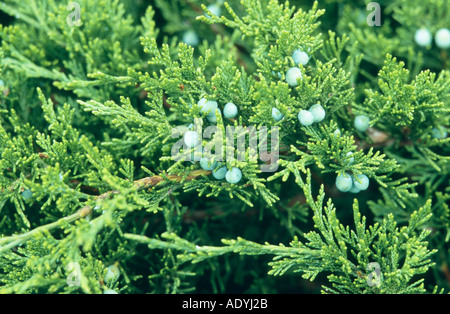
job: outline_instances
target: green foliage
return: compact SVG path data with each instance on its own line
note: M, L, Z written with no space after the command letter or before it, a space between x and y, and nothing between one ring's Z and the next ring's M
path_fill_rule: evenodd
M69 8L57 1L29 0L19 2L7 0L0 3L0 231L0 293L102 293L109 289L122 293L199 293L212 292L265 293L425 293L449 290L450 237L449 138L450 75L448 69L448 52L435 47L418 47L413 34L422 26L433 32L450 24L449 4L443 0L409 1L381 1L382 26L370 27L366 22L367 12L364 1L305 1L249 0L217 2L222 14L210 12L212 1L79 0L81 25L68 25ZM215 178L197 162L174 158L173 149L190 126L203 133L202 146L213 144L217 154L225 160L216 167L239 168L244 176L236 185ZM335 177L344 173L369 177L369 189L356 194L340 192L335 185ZM217 102L221 111L228 101L238 106L238 117L229 120L217 112L214 124L197 103L203 98ZM299 123L297 114L319 103L327 113L324 120L306 127ZM294 88L286 82L286 70L297 65L303 75ZM370 129L363 133L354 127L354 117L363 114L370 118ZM309 63L296 65L291 54L299 48L308 53ZM116 265L121 272L117 281L104 281L109 265ZM198 35L197 44L184 43L186 31ZM176 157L195 156L195 150L182 147ZM279 152L278 160L267 160L266 150ZM284 117L277 122L272 116L272 108L277 108ZM273 173L261 170L270 162L276 162ZM226 155L228 148L244 157ZM252 135L259 135L256 147L252 145ZM205 135L213 126L215 133L209 138ZM229 139L225 136L233 126L235 131ZM267 142L260 139L267 127ZM241 142L244 149L233 148Z
M356 199L353 208L355 230L351 230L340 223L336 216L336 209L331 200L324 204L325 195L322 188L316 201L313 199L310 191L311 177L309 172L305 183L301 177L297 177L297 182L305 193L308 203L313 211L313 220L318 231L312 231L304 235L308 242L304 244L295 236L289 247L281 245L260 244L240 238L233 240L223 239L224 247L199 246L179 237L173 233L162 233L163 240L130 234L125 234L126 238L147 244L150 249L172 249L182 251L178 258L181 263L197 263L229 253L237 253L243 255L260 255L265 254L276 255L271 263L270 275L281 276L291 269L303 273L304 278L314 280L319 273L324 272L333 273L327 277L334 288L323 287L326 293L422 293L426 291L423 286L422 279L417 281L412 280L413 276L424 273L432 264L430 257L437 251L429 251L425 239L431 230L421 228L432 216L429 202L423 207L412 213L408 225L399 229L392 215L388 215L382 222L366 228L366 218L361 216ZM364 274L370 263L378 263L382 271L380 280L374 274ZM375 276L372 282L366 277Z

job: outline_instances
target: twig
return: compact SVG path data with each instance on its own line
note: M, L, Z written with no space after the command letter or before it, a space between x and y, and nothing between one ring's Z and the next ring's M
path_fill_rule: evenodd
M79 218L83 218L87 216L92 212L89 206L85 206L76 213L66 217L64 217L52 223L38 227L30 231L20 235L15 235L3 238L0 239L0 253L10 249L28 240L34 236L44 231L48 231L59 227L65 224L67 224L79 219ZM8 243L4 246L3 243Z
M22 234L9 236L8 237L0 238L0 254L28 240L39 233L52 230L66 224L71 223L81 218L84 218L92 214L93 210L91 206L86 205L74 214L62 218L49 224L40 226L28 232ZM151 188L164 181L163 176L151 176L153 177L148 177L135 181L134 184L138 190ZM203 175L207 175L211 174L211 171L201 170L194 170L186 176L170 175L166 177L172 181L180 182L184 180L189 181ZM106 199L115 194L119 194L119 191L109 191L95 197L97 199Z

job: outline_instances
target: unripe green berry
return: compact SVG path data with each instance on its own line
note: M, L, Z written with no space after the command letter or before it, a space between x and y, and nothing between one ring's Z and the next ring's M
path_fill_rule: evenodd
M226 176L228 170L226 166L222 166L224 167L221 167L215 171L213 170L212 174L215 179L220 180L224 179Z
M298 119L301 124L305 126L308 126L314 123L314 118L313 114L309 111L305 110L301 110L298 115Z
M367 116L364 115L360 115L355 118L354 123L355 128L362 132L364 132L369 128L369 124L370 120Z
M235 167L231 168L233 169L227 171L225 178L227 182L232 184L236 184L240 181L242 177L242 173L240 169Z
M225 118L231 119L235 118L238 113L238 110L237 106L233 103L227 103L224 107L224 111L223 111Z
M360 174L353 177L353 182L354 186L361 190L365 190L368 188L369 184L369 179L366 175L362 174Z
M284 116L277 108L273 107L272 110L272 116L277 122L281 120Z
M187 131L184 135L184 141L185 145L189 148L192 148L198 145L199 141L199 136L197 132L193 131Z
M318 123L319 122L323 121L323 118L324 120L326 114L324 109L320 104L316 104L312 106L309 111L311 112L314 118L314 122Z
M336 177L336 181L335 184L339 191L344 192L348 192L352 188L353 184L352 176L351 175L347 173L342 173L344 174L340 174Z
M298 84L297 80L300 79L302 79L302 75L301 70L297 67L291 67L286 73L286 79L287 83L291 86L297 86Z

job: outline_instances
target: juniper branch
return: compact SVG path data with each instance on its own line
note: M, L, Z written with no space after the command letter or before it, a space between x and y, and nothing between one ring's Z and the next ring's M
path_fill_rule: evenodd
M0 254L28 240L34 236L42 232L47 232L71 223L79 219L84 218L93 213L93 207L89 205L86 205L74 214L62 218L52 223L40 226L28 232L18 235L0 238ZM137 190L151 189L167 179L162 176L153 176L140 179L133 182ZM195 170L185 175L170 175L166 177L169 181L177 182L181 182L193 180L201 176L211 174L211 171L201 170ZM109 191L95 197L95 199L106 199L111 197L115 194L119 194L121 191Z

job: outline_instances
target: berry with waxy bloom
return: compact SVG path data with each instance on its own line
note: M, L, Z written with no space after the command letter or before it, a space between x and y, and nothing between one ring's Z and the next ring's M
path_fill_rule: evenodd
M277 108L273 107L272 110L272 116L277 122L281 120L284 116Z
M298 115L298 119L301 124L305 126L308 126L314 123L314 118L313 114L309 111L305 110L301 110Z
M417 30L414 37L416 44L420 46L425 47L429 46L432 42L432 35L428 29L424 28L421 28Z
M187 131L184 135L184 142L187 147L192 148L198 145L199 141L199 136L197 132L193 131Z
M209 122L213 123L217 123L217 119L216 112L218 111L220 116L221 112L221 110L220 109L216 109L215 111L207 115L207 118Z
M228 170L225 177L226 181L232 184L237 184L242 178L242 173L240 169L236 167L234 167L230 170Z
M194 30L188 30L183 34L182 41L188 45L193 46L197 46L199 43L199 38L197 34Z
M286 73L286 79L287 83L291 86L297 86L298 84L298 79L302 79L302 75L301 70L297 67L291 67Z
M305 65L309 62L309 58L308 54L300 49L298 49L293 52L292 57L294 61L297 65L300 64Z
M217 162L212 160L213 159L207 159L209 158L202 157L200 161L200 165L203 170L212 170L216 168L217 166Z
M314 118L314 122L318 123L324 120L326 114L324 108L319 104L314 104L309 110L312 114Z
M353 176L353 182L354 186L361 190L365 190L368 188L369 184L369 179L366 175L362 174L357 174L359 175Z
M347 173L342 173L344 174L339 174L336 178L335 184L339 191L344 192L348 192L353 186L353 182L352 177L351 175Z
M369 127L370 120L367 116L363 115L358 115L360 116L355 117L354 124L355 128L362 132L365 132Z
M439 48L446 49L450 48L450 30L446 28L442 28L438 30L435 35L435 40L436 44Z
M224 179L225 178L228 171L227 167L225 166L223 166L216 170L213 170L212 174L215 179L220 180Z
M233 103L227 103L224 107L223 113L225 117L226 118L230 119L235 118L238 113L238 109L236 105Z

